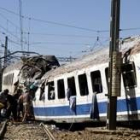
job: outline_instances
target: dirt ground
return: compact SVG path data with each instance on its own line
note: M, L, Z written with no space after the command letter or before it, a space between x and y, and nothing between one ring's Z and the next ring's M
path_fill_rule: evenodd
M56 139L57 140L140 140L140 130L134 130L126 128L117 128L117 130L115 131L110 131L105 128L105 127L102 127L98 128L85 128L84 130L72 131L67 131L63 130L59 131L58 130L54 133L53 133Z
M46 124L45 125L50 131L53 135L55 139L56 140L140 140L140 129L135 130L130 128L122 127L116 127L118 128L114 131L111 131L107 130L105 126L99 127L94 127L88 126L84 127L79 125L73 126L75 125L71 126L71 125L66 128L67 127L59 127L56 125L48 124L50 125ZM7 132L5 135L4 140L48 140L48 138L46 134L41 127L42 126L38 123L17 124L15 124L9 123L7 127Z

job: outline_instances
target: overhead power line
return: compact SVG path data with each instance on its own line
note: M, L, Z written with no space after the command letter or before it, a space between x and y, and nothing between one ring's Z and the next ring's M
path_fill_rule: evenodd
M12 40L10 38L9 41L10 42L19 46L20 46L20 43Z
M8 36L7 33L11 34L10 35L14 37L20 41L20 38L19 38L11 32L4 27L0 25L0 29L1 28L7 32L8 33L3 32L0 31L1 33ZM22 42L25 44L27 44L27 42L25 41Z
M71 37L84 38L97 38L97 36L91 36L79 35L65 34L61 34L47 33L40 33L34 32L30 32L31 35L37 35L50 36L54 36L67 37ZM24 34L29 34L29 32L24 32ZM106 37L99 37L102 38L108 38Z
M135 27L137 28L125 28L127 29L123 28L125 29L120 29L120 31L124 31L135 30L140 30L140 27Z
M28 16L21 15L22 18L25 18L29 20L32 20L44 23L55 24L56 25L68 27L75 28L79 29L84 30L95 32L101 33L102 32L109 32L109 30L98 30L90 29L82 27L72 25L61 23L56 22L47 20L40 19L32 17L28 17ZM0 9L12 14L16 16L19 16L19 14L15 12L2 7L0 7ZM136 27L134 28L123 28L119 30L121 31L136 30L140 30L140 27Z
M56 22L52 21L45 20L34 18L29 18L32 20L40 22L52 24L66 27L74 28L88 31L95 32L109 32L109 30L96 30L83 27L80 27L72 25L61 23Z
M0 13L0 16L6 20L14 26L19 29L21 27L19 27L14 23L5 16L4 15Z
M72 25L61 23L56 22L47 20L40 19L32 17L25 16L21 15L22 18L24 18L35 21L49 24L59 25L60 26L74 28L84 30L92 32L109 32L109 30L96 30L83 27L79 27L79 26ZM19 14L5 8L1 7L0 8L1 9L8 12L9 13L14 14L16 16L21 16Z
M30 46L38 45L43 44L49 44L62 45L93 45L93 43L85 43L87 42L83 43L76 43L62 42L34 42L30 43Z
M11 35L19 40L20 40L18 37L11 32L1 25L0 24L0 28L1 28Z

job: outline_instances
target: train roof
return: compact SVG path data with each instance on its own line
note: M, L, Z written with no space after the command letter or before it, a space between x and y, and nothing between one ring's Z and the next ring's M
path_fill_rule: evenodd
M89 53L89 54L83 56L68 64L64 65L53 70L46 72L44 76L43 75L42 80L46 79L50 79L50 80L54 77L58 75L60 75L65 73L69 73L75 70L77 70L81 69L95 65L101 64L105 63L109 61L109 47L105 47L97 51ZM131 49L131 51L130 55L135 54L140 52L140 36L136 36L138 37L129 37L122 40L120 44L120 49L123 55L124 55L125 52Z

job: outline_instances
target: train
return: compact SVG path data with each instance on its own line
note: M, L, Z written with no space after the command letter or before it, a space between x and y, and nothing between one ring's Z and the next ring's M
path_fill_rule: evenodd
M39 80L38 88L36 90L32 101L35 119L41 121L70 122L75 122L98 121L107 121L107 109L108 97L106 96L108 93L108 78L109 56L109 47L105 47L101 49L87 54L67 64L53 68L44 73L42 77ZM130 37L123 39L120 43L120 50L122 53L121 80L121 95L117 99L117 121L134 121L140 120L140 36L136 36L134 37ZM13 66L12 70L7 68L3 72L3 89L8 88L9 90L15 86L14 82L18 81L18 74L21 68L21 67L14 68ZM9 74L11 74L11 79L6 86L6 81Z

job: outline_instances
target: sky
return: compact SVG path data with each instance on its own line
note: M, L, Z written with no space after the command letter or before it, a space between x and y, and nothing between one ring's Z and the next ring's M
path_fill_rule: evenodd
M19 0L0 0L0 45L5 43L5 36L8 36L8 48L11 52L24 50L25 51L33 51L45 55L54 55L58 57L69 57L71 56L75 58L83 54L92 50L98 49L101 47L107 46L109 42L109 38L111 5L111 0L22 0L22 18L23 40L23 49L20 42L21 38L21 34L19 10ZM125 29L120 32L120 38L138 35L140 34L140 20L139 16L140 10L139 11L140 0L121 0L121 6L120 29ZM3 49L1 46L0 51L0 55L3 56Z

